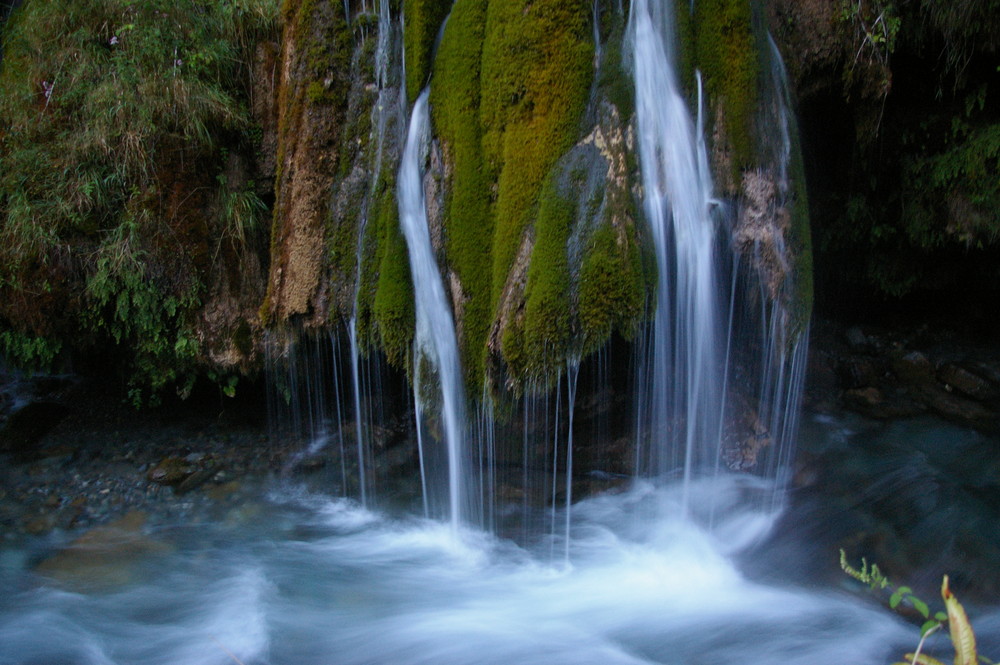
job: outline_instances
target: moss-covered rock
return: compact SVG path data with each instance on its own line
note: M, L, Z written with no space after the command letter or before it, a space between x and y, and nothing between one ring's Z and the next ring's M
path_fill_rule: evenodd
M261 313L263 320L272 325L282 323L292 317L308 317L317 325L325 320L323 289L329 194L337 169L339 139L347 106L353 38L342 3L334 0L285 0L282 9L284 23L278 95L279 130L274 213L271 241L271 264L267 295Z
M392 365L403 368L408 358L414 335L415 317L414 293L409 266L409 258L405 240L399 227L398 209L391 199L383 202L378 217L380 259L378 280L373 305L373 314L382 349Z
M487 14L486 34L483 48L480 116L483 129L483 149L486 172L497 187L492 278L494 300L498 305L524 231L536 212L543 180L559 156L575 142L593 73L593 44L589 27L590 5L580 0L516 0L512 2L490 2Z
M492 314L491 285L491 257L493 222L490 200L490 186L483 168L481 129L479 120L481 52L485 32L487 0L458 0L452 10L435 63L430 100L434 123L442 143L447 171L445 217L446 252L449 266L456 276L461 292L456 299L461 305L455 316L460 321L463 334L460 342L467 381L471 385L481 384L483 379L485 344Z
M451 0L404 0L403 7L405 26L404 33L407 95L410 103L414 102L429 79L431 66L432 52L441 25L453 4Z
M706 90L718 117L722 118L723 127L717 127L717 141L722 140L731 151L729 161L730 175L738 182L738 172L754 162L758 147L755 131L755 122L759 99L761 57L760 52L762 44L755 33L752 6L749 0L696 0L693 24L695 48L695 65L702 73Z
M550 373L557 373L568 353L572 337L571 323L570 278L567 246L576 213L575 201L561 194L558 189L555 174L551 174L543 186L537 219L534 226L535 239L526 281L522 347L512 354L505 348L504 353L513 374L543 383ZM520 365L512 365L510 360L521 361Z

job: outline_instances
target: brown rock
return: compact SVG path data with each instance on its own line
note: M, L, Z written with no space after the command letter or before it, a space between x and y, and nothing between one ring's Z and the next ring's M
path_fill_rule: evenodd
M34 535L44 535L53 529L55 525L55 517L50 514L42 514L44 515L27 516L24 521L24 530L28 533Z
M929 359L919 351L912 351L892 360L892 370L902 382L918 385L934 383L934 368Z
M960 422L975 427L987 425L996 420L996 414L974 401L944 389L935 388L924 391L922 396L931 410L946 418Z
M869 417L880 419L907 417L917 415L924 411L925 407L919 402L900 392L884 393L875 386L845 391L844 402L845 406Z
M169 551L169 547L144 535L142 529L146 520L146 514L134 510L116 521L104 526L95 528L85 533L67 547L39 564L35 571L61 585L80 591L88 591L114 588L133 581L138 571L138 564L149 556Z
M989 381L974 373L958 365L947 363L940 368L937 375L939 380L963 394L977 400L986 400L995 396L996 391Z
M176 485L182 482L197 471L197 466L188 462L181 458L173 457L169 457L162 460L147 473L147 479L152 482L164 485Z

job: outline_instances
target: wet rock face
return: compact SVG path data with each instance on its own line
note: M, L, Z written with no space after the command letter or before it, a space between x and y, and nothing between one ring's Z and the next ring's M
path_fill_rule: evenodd
M806 397L807 406L824 411L832 406L843 407L869 417L880 419L902 418L928 413L986 432L1000 432L1000 355L995 349L970 343L951 333L931 332L924 328L888 331L871 326L838 327L827 325L816 326Z
M755 169L744 172L742 187L743 201L734 235L735 242L741 255L748 258L772 300L779 300L790 269L786 237L789 231L791 215L786 207L774 174L764 169Z
M29 455L37 442L61 420L66 414L67 408L60 404L52 402L36 402L27 405L9 415L0 432L0 451L9 451L19 456Z

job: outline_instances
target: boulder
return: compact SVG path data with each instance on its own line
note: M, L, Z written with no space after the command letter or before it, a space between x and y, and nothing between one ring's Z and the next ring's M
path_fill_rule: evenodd
M38 443L68 412L67 406L54 402L33 402L10 414L5 425L0 431L0 451L9 451L18 456L31 456Z
M911 351L892 359L892 369L901 382L916 385L928 385L935 381L933 365L926 355L918 351Z
M67 547L41 562L36 568L37 573L57 584L78 591L97 591L113 589L134 581L139 570L139 564L151 556L170 551L170 546L145 536L143 529L147 518L146 514L139 511L132 511L119 519L104 526L94 528L80 536Z
M965 368L953 363L946 363L938 371L937 376L940 381L966 396L976 400L987 400L995 397L997 391L990 381Z
M163 485L178 485L198 470L197 464L190 462L183 458L175 457L169 457L163 459L147 472L147 479L152 482Z

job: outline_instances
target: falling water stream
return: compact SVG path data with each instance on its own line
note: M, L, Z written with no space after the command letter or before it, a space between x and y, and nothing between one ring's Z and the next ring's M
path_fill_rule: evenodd
M410 265L414 288L416 316L415 355L419 364L424 357L431 362L440 388L440 415L447 454L448 517L455 528L467 518L465 476L465 401L456 334L451 312L430 240L423 183L422 158L426 144L429 118L428 103L429 90L424 90L414 105L399 174L399 199L400 221L409 252ZM414 392L419 411L423 411L421 382L415 382Z
M646 214L654 241L659 281L651 351L649 396L639 396L646 403L648 448L647 472L658 476L681 468L687 483L696 471L711 468L718 457L722 401L722 340L725 334L719 314L716 224L710 213L712 188L704 146L678 86L671 53L670 17L673 10L649 0L638 0L631 5L630 25L633 35L638 141Z

